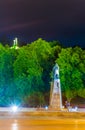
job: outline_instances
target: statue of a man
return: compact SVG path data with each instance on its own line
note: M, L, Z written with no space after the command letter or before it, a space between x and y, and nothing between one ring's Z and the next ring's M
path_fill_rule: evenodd
M54 80L60 79L59 78L59 67L57 63L53 68L53 76Z

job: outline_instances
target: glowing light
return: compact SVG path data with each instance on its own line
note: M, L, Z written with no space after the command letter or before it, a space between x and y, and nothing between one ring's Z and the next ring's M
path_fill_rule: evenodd
M13 112L17 112L18 108L16 105L12 106L11 108Z
M13 41L13 47L12 45L11 49L19 49L18 44L18 39L16 37Z
M18 126L17 123L13 123L12 126L12 130L18 130Z
M45 106L45 109L48 110L48 106Z

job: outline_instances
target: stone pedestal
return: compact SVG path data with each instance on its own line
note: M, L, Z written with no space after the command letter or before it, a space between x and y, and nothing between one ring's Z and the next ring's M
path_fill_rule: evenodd
M59 67L57 63L53 68L53 81L51 83L50 98L50 104L49 108L52 110L61 110L62 106L62 102L61 93L60 81L59 74Z
M51 87L50 96L50 104L49 109L54 110L61 110L61 98L59 93L53 93L53 83L51 83Z

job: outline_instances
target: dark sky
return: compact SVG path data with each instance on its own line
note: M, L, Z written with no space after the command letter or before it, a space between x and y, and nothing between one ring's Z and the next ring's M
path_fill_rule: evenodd
M35 40L40 37L48 41L57 40L58 40L65 45L68 46L80 45L81 47L85 47L85 4L85 0L0 0L0 39L1 41L5 41L8 40L6 39L13 40L14 37L18 37L21 41L27 42L31 42Z

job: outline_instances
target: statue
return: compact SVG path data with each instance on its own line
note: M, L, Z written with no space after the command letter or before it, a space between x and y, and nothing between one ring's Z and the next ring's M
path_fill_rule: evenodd
M58 79L59 77L59 67L57 63L53 68L53 75L54 79Z
M53 93L59 93L59 85L60 87L59 82L60 84L59 76L59 67L57 63L53 68L53 78L54 86Z
M51 84L51 94L50 103L50 107L53 109L60 110L62 106L62 103L61 98L62 100L61 95L61 89L60 85L59 72L59 68L58 64L54 64L56 65L53 67L53 80Z
M13 47L12 45L11 49L19 49L18 44L18 39L16 37L13 41Z

